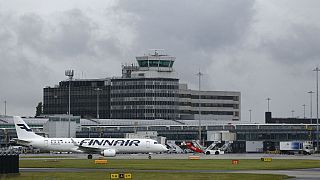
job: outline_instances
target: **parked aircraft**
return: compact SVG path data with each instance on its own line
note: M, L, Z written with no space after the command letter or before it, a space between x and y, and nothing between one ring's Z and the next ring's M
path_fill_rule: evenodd
M92 154L99 154L106 157L111 157L115 156L120 153L155 153L164 152L168 150L164 145L160 144L156 141L151 139L142 139L112 138L46 138L39 135L35 134L23 120L20 116L14 116L14 121L17 134L18 138L14 140L21 145L30 146L44 150L50 151L69 152L73 152L88 153L88 159L92 159Z

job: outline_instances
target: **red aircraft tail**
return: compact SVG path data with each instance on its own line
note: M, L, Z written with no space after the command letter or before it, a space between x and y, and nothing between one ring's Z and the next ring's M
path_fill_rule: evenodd
M186 142L186 146L191 150L198 153L204 153L204 152L201 148L197 147L191 142Z

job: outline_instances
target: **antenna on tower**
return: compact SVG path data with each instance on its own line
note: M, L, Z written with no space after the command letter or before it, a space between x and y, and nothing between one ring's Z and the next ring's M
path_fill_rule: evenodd
M149 54L155 56L163 56L166 54L164 52L166 51L163 49L149 49Z

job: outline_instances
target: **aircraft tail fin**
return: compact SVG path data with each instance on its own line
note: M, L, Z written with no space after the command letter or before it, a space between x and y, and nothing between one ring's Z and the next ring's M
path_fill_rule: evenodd
M43 138L43 137L38 135L34 133L24 121L21 117L17 116L15 116L13 117L14 121L16 130L18 138L19 139L28 139Z

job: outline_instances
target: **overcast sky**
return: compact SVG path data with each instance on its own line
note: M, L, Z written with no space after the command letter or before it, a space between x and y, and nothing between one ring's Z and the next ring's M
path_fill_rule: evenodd
M166 0L151 1L147 0L126 0L116 1L94 0L54 0L50 1L36 0L0 0L0 97L1 103L0 114L4 114L4 101L7 100L7 114L11 115L34 116L37 103L42 101L43 87L52 86L65 79L64 70L71 68L75 70L77 78L101 78L121 75L121 64L135 62L135 56L143 55L149 49L159 48L176 57L175 69L178 73L182 83L188 83L190 89L197 89L198 80L195 75L199 69L204 73L202 89L211 90L240 91L242 100L242 121L249 121L249 109L252 109L252 122L264 122L264 113L267 109L267 97L271 97L270 108L275 117L291 117L294 109L294 116L303 117L303 104L306 104L306 115L310 118L310 96L307 92L311 90L315 91L316 75L312 70L320 64L320 0L212 0L208 1ZM313 103L313 112L317 111Z

